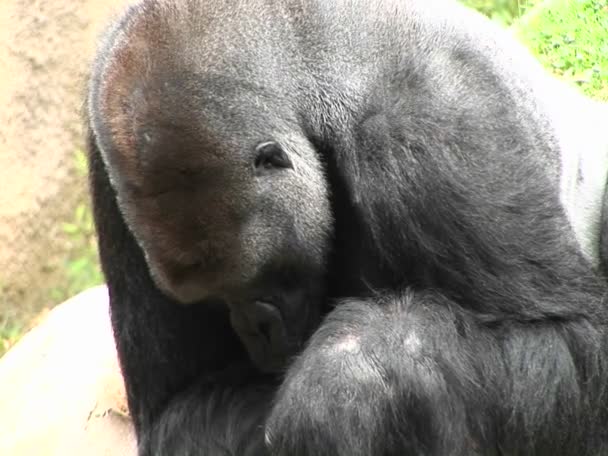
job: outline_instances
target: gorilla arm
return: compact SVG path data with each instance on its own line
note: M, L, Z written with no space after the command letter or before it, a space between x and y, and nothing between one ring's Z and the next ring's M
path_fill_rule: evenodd
M266 439L273 455L290 456L352 456L422 454L431 456L554 455L597 455L604 435L605 413L589 404L604 395L605 363L599 362L606 345L604 331L590 322L505 322L499 327L488 326L438 292L416 292L408 290L400 295L386 295L364 300L356 299L339 303L314 336L305 350L289 370L267 424Z

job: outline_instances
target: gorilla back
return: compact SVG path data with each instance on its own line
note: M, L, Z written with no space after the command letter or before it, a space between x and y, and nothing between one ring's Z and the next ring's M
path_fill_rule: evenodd
M523 49L485 19L455 3L436 0L244 0L236 2L184 0L145 0L130 8L106 35L93 69L88 104L92 189L102 262L111 295L112 319L141 454L425 455L601 455L607 448L605 283L597 275L601 199L606 178L607 146L594 162L575 140L575 128L585 123L585 135L596 135L605 111L553 81ZM290 354L316 327L316 332L275 392L279 378L260 375L248 362L272 371L285 360L272 349L287 337ZM276 325L270 336L258 327L259 315ZM330 314L317 329L319 312ZM218 300L230 303L231 317ZM593 112L582 122L580 112Z

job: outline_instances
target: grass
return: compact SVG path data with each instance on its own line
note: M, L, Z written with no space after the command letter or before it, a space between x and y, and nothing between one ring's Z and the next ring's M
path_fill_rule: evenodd
M550 68L555 74L576 85L587 95L608 101L608 2L604 0L551 0L544 4L533 8L515 23L514 30L517 35L546 67Z
M14 315L8 314L4 314L0 316L0 356L6 352L19 338L22 334L25 328Z
M505 26L509 25L524 14L531 6L538 2L538 0L461 0L462 3L481 12L493 20L500 23Z

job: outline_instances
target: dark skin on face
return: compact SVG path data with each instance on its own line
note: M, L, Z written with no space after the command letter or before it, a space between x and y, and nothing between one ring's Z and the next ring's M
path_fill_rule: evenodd
M262 110L256 122L235 112L229 122L213 108L219 105L211 99L201 105L181 96L180 89L188 81L160 73L133 82L120 104L128 117L117 115L105 127L115 130L112 143L107 145L106 158L112 167L112 177L125 219L143 251L152 277L160 289L183 304L222 300L230 307L232 325L255 365L264 372L282 370L291 354L297 351L319 320L324 284L323 277L331 220L322 169L311 147L303 137L283 133L285 126L264 118ZM112 110L118 101L114 92L107 94L107 109ZM244 127L236 133L225 127L232 124ZM217 91L211 96L206 92L200 96L219 97ZM161 108L157 100L167 101Z

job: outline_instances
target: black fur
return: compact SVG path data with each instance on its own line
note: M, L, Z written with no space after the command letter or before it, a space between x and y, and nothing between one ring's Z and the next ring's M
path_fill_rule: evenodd
M606 277L608 277L608 230L603 227L608 227L608 183L607 181L602 200L600 225L603 229L600 230L599 245L599 261L602 273Z
M289 367L284 379L257 373L231 327L224 303L209 300L184 307L158 290L136 239L140 221L127 224L115 197L124 194L122 167L111 161L117 133L106 126L95 94L89 104L92 131L89 144L92 190L102 263L110 291L113 326L142 456L166 455L401 456L537 455L598 456L608 453L607 365L605 285L581 250L560 197L560 132L554 129L543 86L554 84L523 50L477 15L448 2L383 0L203 2L150 0L132 8L106 41L93 77L93 95L107 71L124 70L144 87L156 67L182 90L183 102L163 97L164 112L184 113L190 127L216 139L260 135L288 131L313 148L331 192L332 237L327 275L323 267L297 276L303 280L329 279L323 302L298 299L323 311L335 304L298 358ZM111 61L110 54L131 44L152 49L146 60L150 73L129 70L130 60ZM199 125L198 108L204 111L209 124ZM288 206L294 214L303 208L296 201ZM321 215L318 222L330 225L327 215ZM147 33L135 26L148 24Z

